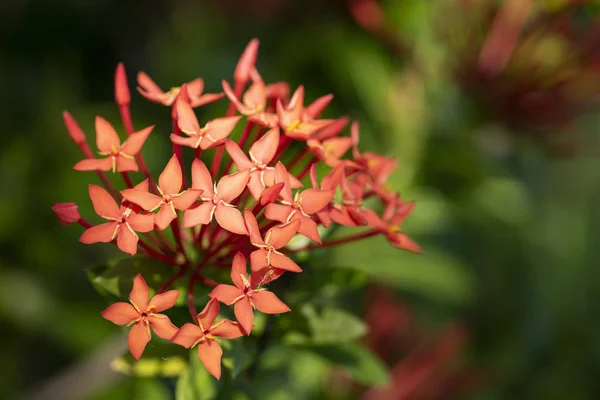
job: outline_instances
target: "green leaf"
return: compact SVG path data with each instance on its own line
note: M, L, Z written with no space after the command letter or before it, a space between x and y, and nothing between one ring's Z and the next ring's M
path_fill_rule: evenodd
M365 335L368 329L365 323L360 319L354 315L341 309L332 307L325 307L319 315L313 305L307 304L302 308L301 313L306 317L311 334L313 344L322 344L344 342L355 340Z
M142 377L175 377L180 375L187 367L187 360L188 350L182 347L173 345L172 343L155 338L146 348L141 359L137 362L128 352L119 357L115 358L111 363L111 368L115 371L122 373L126 375Z
M327 261L323 262L323 267L334 266L341 266L362 271L383 284L419 294L427 298L444 302L456 304L463 304L471 300L474 292L474 281L468 269L461 262L450 255L443 252L425 247L424 254L414 254L394 248L382 237L374 238L334 248L329 251Z
M157 290L176 272L173 267L155 259L151 259L144 256L134 256L119 261L115 263L110 263L87 270L87 275L95 289L103 296L112 295L123 298L127 297L132 287L134 278L138 274L142 275L150 288Z
M256 350L255 342L252 340L247 340L245 338L223 341L221 345L223 352L222 365L229 370L232 378L234 379L242 372L251 366Z
M341 343L335 345L317 346L305 347L336 367L348 372L356 381L369 386L383 386L389 381L389 371L383 362L374 354L365 347L355 343Z
M175 390L176 400L211 400L216 398L218 394L218 382L206 369L199 360L197 351L192 350L190 356L190 362L187 369L182 373L177 381Z

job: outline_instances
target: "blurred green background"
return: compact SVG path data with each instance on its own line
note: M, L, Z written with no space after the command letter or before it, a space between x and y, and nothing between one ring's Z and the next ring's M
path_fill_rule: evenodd
M119 127L118 111L113 102L113 76L116 63L124 61L133 88L136 71L145 70L165 89L202 75L210 92L220 91L220 80L230 79L238 56L251 37L261 39L258 67L266 82L285 80L293 87L304 83L308 101L328 92L336 95L325 116L347 115L362 122L361 148L396 156L400 163L390 185L418 205L404 229L424 247L424 255L417 256L394 251L376 240L326 254L330 265L351 265L389 288L395 300L414 315L424 337L433 337L447 323L462 324L468 341L453 362L477 379L458 393L417 398L512 399L592 399L600 392L600 300L600 245L600 189L597 136L599 119L600 25L596 1L389 0L385 1L254 0L174 1L68 1L19 0L2 3L0 15L0 68L2 136L0 178L0 399L22 398L170 399L172 381L125 377L110 371L109 361L124 349L118 329L98 316L107 303L90 286L84 271L116 254L108 245L85 246L78 243L79 227L60 227L49 207L56 202L77 201L83 216L92 216L86 184L96 182L96 176L71 170L81 155L63 128L61 111L69 110L92 139L94 115L102 115ZM158 172L169 156L169 112L133 93L132 109L136 127L158 125L144 150L151 170ZM299 385L319 385L321 380L307 377L317 364L309 358L296 361L292 376ZM357 398L359 394L303 389L278 398Z

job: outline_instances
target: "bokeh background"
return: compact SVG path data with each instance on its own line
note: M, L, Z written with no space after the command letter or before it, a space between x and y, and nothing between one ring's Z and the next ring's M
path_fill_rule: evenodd
M68 109L91 136L95 114L118 123L118 112L113 102L113 76L116 63L124 61L132 86L137 71L146 70L164 89L202 75L210 92L219 91L221 79L230 79L238 56L251 37L262 41L258 66L266 82L285 80L293 87L304 83L308 100L330 92L336 96L326 116L347 115L362 122L361 148L396 156L400 164L389 185L419 204L404 229L424 247L424 255L404 254L372 241L328 254L330 264L360 269L372 284L356 293L360 310L372 329L366 340L392 368L393 384L380 391L366 391L342 374L323 379L319 361L307 356L293 359L290 382L262 382L277 389L271 398L388 399L593 399L600 393L600 245L600 178L599 151L600 37L599 2L579 0L331 0L264 0L130 1L16 0L0 4L0 70L2 138L0 167L0 398L171 399L172 380L120 376L109 368L110 358L122 350L121 331L98 316L107 303L92 289L84 271L115 255L110 247L80 245L78 227L60 227L49 207L56 202L77 201L83 214L92 215L86 188L96 175L71 171L81 156L63 127L61 112ZM135 126L155 124L164 137L153 134L144 150L152 171L159 171L169 156L169 113L134 93L133 110Z

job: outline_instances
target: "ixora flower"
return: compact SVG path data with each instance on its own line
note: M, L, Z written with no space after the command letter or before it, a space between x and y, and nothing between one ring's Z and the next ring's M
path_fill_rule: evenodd
M132 255L136 254L137 250L138 236L136 232L150 232L154 227L154 218L152 214L134 212L132 207L119 207L113 198L107 191L100 187L95 185L89 185L89 194L93 204L94 209L99 216L110 221L99 225L90 227L81 235L80 240L83 243L110 242L116 238L118 247L123 251Z
M229 203L240 195L245 188L249 179L249 171L245 170L223 177L218 184L213 184L210 173L204 163L199 160L195 160L192 166L192 187L203 192L202 199L203 203L186 211L183 222L183 227L192 227L198 225L205 225L211 222L214 215L219 225L230 232L238 234L245 234L247 233L241 213L237 208Z
M239 323L227 319L223 319L215 323L215 320L219 313L220 309L219 303L216 299L212 299L196 317L197 324L186 323L180 328L172 339L173 342L187 348L191 348L198 344L198 356L207 369L215 378L219 379L221 375L221 360L223 352L217 338L232 339L245 335Z
M141 131L134 133L122 144L117 133L109 122L100 117L96 117L96 140L100 155L105 156L103 159L94 159L88 158L77 163L73 168L79 171L97 170L119 172L138 171L138 167L134 157L141 149L147 138L152 131L153 127L146 128Z
M169 91L165 92L144 72L138 72L138 88L139 93L151 102L162 104L166 106L170 106L174 103L181 91L181 87L172 87ZM215 94L211 93L203 93L204 87L204 80L201 78L197 78L186 84L191 107L199 107L217 101L223 97L222 93Z
M342 245L380 235L397 248L417 252L421 249L400 227L412 211L415 203L402 201L386 182L397 162L385 156L359 150L359 125L354 121L349 134L345 132L349 117L320 118L334 97L328 93L304 107L304 87L300 86L289 99L288 83L265 84L257 68L258 40L254 39L248 44L235 69L232 84L222 81L225 96L204 93L204 81L200 78L164 92L143 72L138 75L138 90L145 99L168 107L173 130L156 133L171 137L172 149L169 160L157 180L148 168L141 150L153 127L135 131L130 111L131 96L123 63L118 65L115 75L115 98L128 139L122 143L113 126L101 117L96 117L96 142L102 158L95 158L90 149L85 134L68 112L62 113L68 133L86 158L75 165L75 170L95 170L104 187L89 184L89 193L95 212L107 222L94 226L80 215L77 204L67 202L55 204L52 209L62 225L81 225L85 230L79 240L84 243L112 242L124 253L138 256L135 265L153 260L173 267L173 276L152 275L153 282L163 285L149 301L148 288L141 275L135 277L129 303L116 303L102 313L103 317L119 325L132 325L129 335L130 352L138 359L149 341L152 329L160 337L187 348L198 345L198 355L210 373L218 379L221 375L221 339L233 339L252 334L255 310L267 314L279 314L291 311L267 286L288 272L300 273L304 270L297 263L296 252ZM191 321L178 330L162 312L174 306L179 292L168 289L187 279L185 296ZM194 109L207 103L221 100L228 102L227 112L200 125ZM232 308L237 320L217 319L221 303ZM357 232L333 240L330 235L337 224ZM227 268L233 285L207 278L227 275L218 273L218 268ZM120 187L104 173L111 170L120 172L124 183ZM205 303L196 289L206 285L210 291ZM298 240L293 247L288 245L298 233L313 241ZM194 148L193 158L187 160L182 147ZM202 312L196 313L197 304L206 304ZM247 258L252 266L247 275Z
M159 177L157 188L161 196L159 196L149 193L145 190L135 189L126 189L121 192L124 198L148 211L152 211L160 209L155 218L155 223L158 228L162 230L166 229L169 225L177 216L176 210L187 210L198 198L201 194L203 190L193 189L189 189L181 191L183 180L181 167L176 156L173 156Z
M156 295L150 299L148 286L142 276L139 273L134 280L133 287L129 296L129 303L121 302L115 303L110 306L101 313L102 317L118 325L123 325L132 326L129 333L128 342L129 348L132 355L136 360L139 360L147 344L151 339L150 327L160 337L169 341L179 330L174 326L166 315L159 313L174 306L180 293L178 290L172 290Z
M229 306L234 305L234 311L236 318L246 333L250 334L254 318L253 312L253 308L267 314L278 314L292 311L276 295L261 286L263 284L264 272L254 273L248 278L246 271L246 260L242 253L238 252L234 258L231 271L231 279L235 286L223 284L219 285L212 290L209 296Z

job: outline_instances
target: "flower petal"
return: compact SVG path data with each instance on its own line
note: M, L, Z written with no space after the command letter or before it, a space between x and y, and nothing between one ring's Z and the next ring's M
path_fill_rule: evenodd
M183 146L194 148L194 149L198 147L199 143L199 137L197 136L193 136L185 137L174 134L170 134L170 138L173 143L178 145Z
M165 230L177 216L173 211L169 204L163 204L160 208L158 213L155 216L154 221L159 230Z
M289 243L289 242L298 231L301 222L298 220L293 220L288 223L272 228L268 231L266 237L268 236L267 243L271 244L274 248L278 249L284 246Z
M150 231L154 229L154 214L150 213L133 213L127 218L127 222L134 231L139 232L145 233Z
M403 233L396 233L388 236L389 242L395 247L417 253L421 253L422 251L421 247L415 242L407 235Z
M171 339L172 342L187 348L191 347L203 336L203 332L198 325L193 324L189 323L185 323L177 332Z
M231 285L219 284L209 293L209 297L215 298L220 302L230 306L233 301L240 296L244 295L243 291L236 287Z
M203 194L205 198L211 198L214 196L213 185L213 181L210 173L208 169L204 163L199 159L194 159L192 166L192 188L195 189L203 190Z
M288 171L283 164L284 163L278 162L275 167L275 176L276 174L275 183L283 182L284 186L280 194L282 199L288 202L292 202L293 200L292 193Z
M250 173L250 178L247 184L247 186L253 198L256 200L260 199L261 196L264 190L264 185L261 181L261 171L255 170Z
M201 190L197 189L187 189L171 199L174 207L179 210L184 211L191 207L194 203L198 199L202 192Z
M238 121L240 120L241 116L236 116L234 117L217 118L213 120L206 124L205 131L204 135L206 140L201 143L201 148L205 149L216 146L214 145L223 143L224 139L231 133Z
M274 221L286 222L288 217L293 210L291 206L272 203L268 204L265 210L265 215L267 219Z
M116 156L115 164L116 162L116 168L117 172L138 172L139 168L135 159L134 158L126 157L122 154Z
M132 326L128 336L128 343L130 351L135 360L139 360L147 344L151 338L148 326L144 322L140 321Z
M119 302L111 305L103 311L101 312L101 316L117 325L126 325L130 323L141 316L139 314L131 304L123 302Z
M224 205L225 204L217 204L215 211L215 217L219 225L226 230L233 233L241 235L247 235L248 233L241 212L237 208Z
M289 307L285 304L273 293L269 291L260 291L252 293L252 301L257 310L267 314L278 314L287 312L291 311Z
M220 200L222 200L225 202L230 202L239 196L244 190L248 182L249 178L249 170L243 170L233 174L222 177L217 185L217 194Z
M252 84L244 94L242 98L243 103L247 106L254 110L260 109L264 109L267 101L266 92L266 88L262 80L255 80Z
M311 119L319 118L319 116L331 101L334 97L333 94L329 94L320 97L313 101L311 104L304 108L304 114Z
M200 132L200 126L198 122L197 118L191 106L186 102L182 100L176 100L177 121L178 125L181 131L189 135L198 135Z
M251 263L251 270L254 272L259 271L269 266L267 257L268 253L266 250L261 248L251 253L250 257Z
M286 256L278 253L272 252L270 258L271 266L288 271L293 272L302 272L302 270L293 260Z
M180 293L180 290L170 290L163 293L154 296L150 299L148 307L148 311L153 308L154 308L151 312L155 313L159 313L170 308L174 306Z
M139 206L148 211L152 211L161 205L163 198L159 196L149 193L146 191L135 189L125 189L121 191L121 193L125 199Z
M161 338L166 340L170 340L178 332L178 328L174 325L166 315L160 314L156 314L148 317L148 320L154 332Z
M220 310L220 306L219 302L215 299L211 299L206 305L204 309L197 315L197 319L201 328L205 329L209 329L212 325Z
M249 210L244 210L244 219L245 223L250 239L251 243L256 246L259 245L266 245L261 236L260 232L256 218L253 213Z
M300 218L301 224L298 233L299 233L312 240L318 243L321 243L321 239L318 230L316 222L310 218L306 217L305 215Z
M221 360L223 352L220 346L216 341L208 339L199 344L198 349L198 354L201 361L211 375L213 375L216 379L220 379L221 373Z
M232 140L225 141L225 147L228 153L232 159L239 171L240 170L247 169L253 167L254 165L250 159L246 155L237 143Z
M182 173L181 166L178 159L176 155L173 155L167 164L165 168L159 177L158 184L162 191L165 195L169 195L178 194L181 189L182 185Z
M119 226L117 222L108 222L99 225L93 226L84 231L80 238L80 242L87 244L97 243L98 242L108 243L112 241L116 230Z
M234 257L230 274L232 281L236 287L242 290L246 288L243 280L241 277L242 276L246 277L247 271L247 260L241 252L238 252Z
M267 132L258 140L251 146L250 151L251 156L256 160L261 163L267 165L271 162L277 150L279 143L280 137L279 128L273 128Z
M250 301L247 296L234 304L234 312L237 320L246 334L249 335L252 329L253 319L254 321L253 310Z
M186 210L183 217L183 227L188 228L193 227L199 225L205 225L210 223L212 219L213 212L216 207L212 202L206 202L196 205Z
M80 161L73 166L73 169L79 171L90 171L94 170L105 171L110 171L112 168L112 157L107 157L99 159L87 159Z
M106 219L113 218L119 218L121 214L120 209L113 197L104 189L102 187L95 185L89 185L88 189L90 198L93 204L93 208L98 215Z
M231 103L233 103L238 111L243 114L248 114L252 112L252 110L244 105L240 101L235 95L234 91L233 90L227 81L223 80L222 82L222 86L225 94L227 96Z
M190 104L193 108L200 107L204 105L212 103L217 101L224 97L224 93L206 93L198 97L194 97L190 99Z
M134 234L125 226L121 224L117 238L117 247L122 251L131 255L135 255L137 252L138 236Z
M137 154L142 148L149 135L153 131L154 126L149 126L137 132L132 133L125 142L121 148L121 151L126 154L132 156Z
M324 191L326 190L305 189L300 195L302 202L302 210L307 214L311 215L323 209L333 200L335 192L331 190Z
M164 93L162 89L144 72L140 71L137 76L137 81L139 86L149 92L158 93L162 94Z
M147 309L148 303L149 290L147 285L144 279L140 273L134 279L133 286L131 291L129 295L129 299L132 304L141 312L143 312Z
M210 329L210 334L227 339L233 339L238 338L244 335L244 331L242 330L240 325L236 322L228 320L222 320L217 323L215 327Z
M204 89L204 82L202 78L197 78L187 83L187 87L188 91L190 97L196 97L201 95Z
M119 137L117 133L110 123L101 117L97 116L95 120L96 140L97 146L100 151L106 153L110 153L113 149L113 147L117 149L121 148L121 143Z

